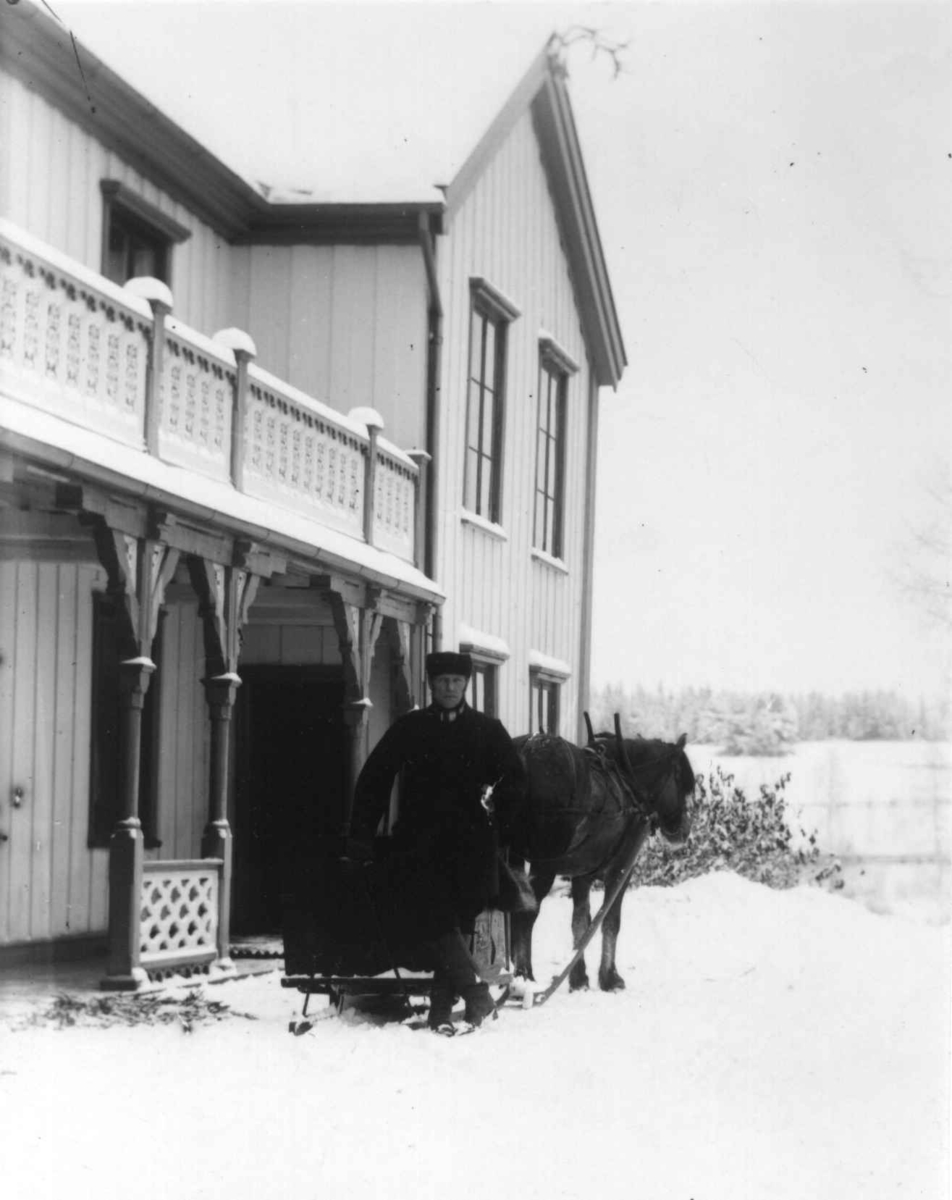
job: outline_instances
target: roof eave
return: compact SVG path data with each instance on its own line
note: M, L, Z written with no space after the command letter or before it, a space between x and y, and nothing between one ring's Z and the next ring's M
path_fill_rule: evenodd
M581 149L565 79L565 69L558 57L555 39L549 40L446 189L446 214L448 222L470 194L481 175L525 111L532 112L543 161L550 183L577 297L582 323L598 385L616 387L628 362L596 220Z
M69 30L34 5L0 5L0 66L36 91L160 188L231 242L334 242L349 237L368 242L417 241L420 212L429 214L438 225L445 206L441 200L410 199L404 202L270 203L252 184L237 174L80 43L74 45Z
M577 291L582 320L597 381L600 386L617 386L627 365L627 356L587 178L580 144L562 68L553 63L544 85L533 102L533 116L545 168L549 176L558 215L564 231L566 252Z

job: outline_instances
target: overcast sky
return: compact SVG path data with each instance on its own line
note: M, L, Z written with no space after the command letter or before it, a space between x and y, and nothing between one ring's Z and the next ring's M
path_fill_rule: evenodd
M363 13L366 51L392 68L406 42L433 45L430 71L453 71L456 54L481 56L487 96L516 80L550 32L581 21L628 45L617 79L608 62L575 51L570 60L572 96L629 359L622 386L602 399L593 671L595 681L836 692L867 687L896 688L913 697L948 689L950 634L929 624L897 579L914 536L937 518L929 491L948 485L952 437L950 303L952 292L952 5L688 3L648 4L393 4ZM298 88L321 69L320 52L344 34L341 13L320 2L298 7L316 24L312 42L279 17L280 0L248 0L241 22L221 3L151 5L149 37L133 36L136 9L126 0L96 11L66 0L49 0L53 9L113 65L239 170L279 171L274 128L252 116L266 96L288 114L283 132L299 157L311 117L299 109ZM456 120L474 116L478 98L460 88Z

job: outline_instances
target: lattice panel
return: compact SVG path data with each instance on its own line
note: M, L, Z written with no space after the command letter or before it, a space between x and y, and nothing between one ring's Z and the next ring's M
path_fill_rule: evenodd
M140 950L142 957L184 954L195 951L215 950L218 924L218 875L216 871L184 870L170 870L148 875L143 880L142 906L140 916Z

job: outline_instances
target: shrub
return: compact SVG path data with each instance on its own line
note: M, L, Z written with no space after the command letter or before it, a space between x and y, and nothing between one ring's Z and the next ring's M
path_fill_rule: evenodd
M803 882L814 882L835 890L843 886L839 861L821 852L814 833L799 829L799 841L791 827L785 791L791 774L784 774L773 784L761 784L758 797L751 799L734 783L734 776L715 763L707 777L698 774L691 814L693 827L685 847L671 847L660 837L651 838L643 850L632 877L633 884L670 886L716 870L731 870L744 877L777 888L788 888Z

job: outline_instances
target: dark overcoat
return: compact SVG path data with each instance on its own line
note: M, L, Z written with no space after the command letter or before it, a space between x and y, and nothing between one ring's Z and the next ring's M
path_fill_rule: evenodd
M391 920L401 922L403 937L434 937L454 927L471 928L475 916L494 900L499 890L499 830L507 828L512 814L525 798L525 772L521 759L501 722L464 706L451 721L436 705L402 716L380 740L363 767L356 786L350 836L360 842L370 843L387 808L395 778L400 777L400 813L375 873L376 884ZM485 786L494 787L488 811L481 798Z

